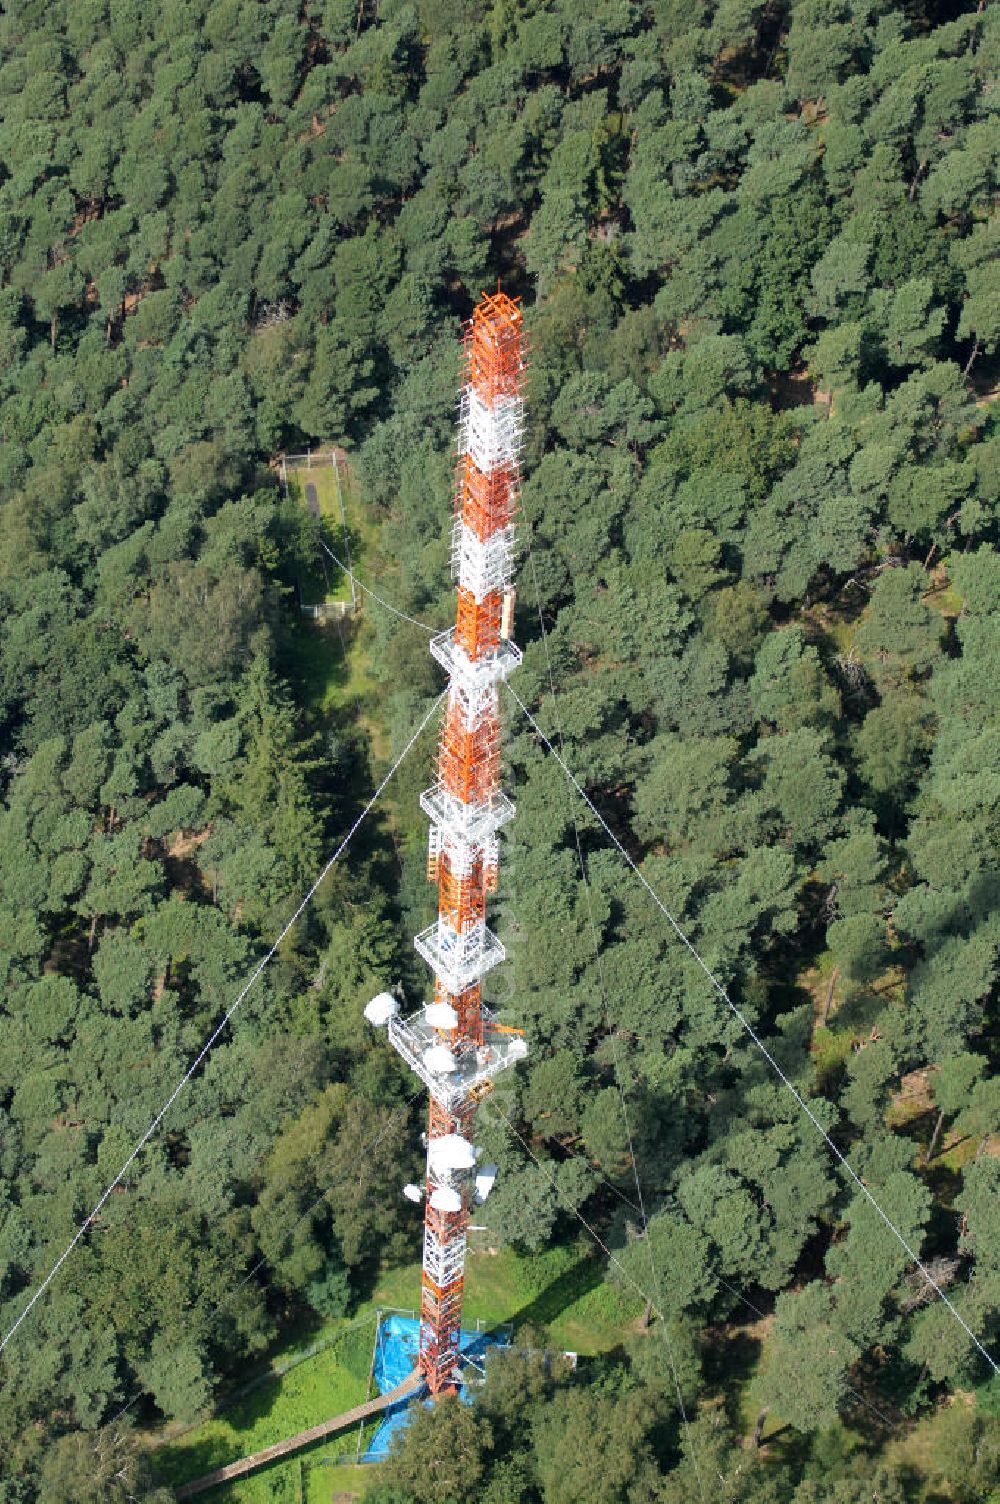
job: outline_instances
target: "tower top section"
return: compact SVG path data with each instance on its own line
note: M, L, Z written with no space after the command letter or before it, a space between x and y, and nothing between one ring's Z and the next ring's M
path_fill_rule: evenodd
M525 371L523 347L523 316L518 302L499 290L496 294L484 294L465 328L464 342L467 367L466 379L475 389L481 400L489 405L505 397L518 396L522 389Z

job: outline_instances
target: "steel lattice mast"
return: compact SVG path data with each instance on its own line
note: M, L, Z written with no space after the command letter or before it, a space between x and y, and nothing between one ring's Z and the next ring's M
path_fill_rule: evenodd
M419 1364L432 1395L453 1384L458 1357L468 1222L475 1200L488 1192L491 1174L476 1176L472 1131L476 1107L500 1071L527 1055L526 1041L516 1032L499 1026L481 999L481 979L506 953L485 922L486 897L498 887L497 831L515 812L500 788L499 683L520 663L521 653L511 640L514 521L523 420L524 367L521 312L516 301L499 291L483 296L464 332L464 380L460 401L459 456L452 556L458 598L456 628L432 639L429 649L449 674L447 706L439 747L437 783L420 797L431 824L427 876L439 884L438 920L415 938L415 946L435 974L434 1000L403 1020L391 995L373 999L365 1013L373 1023L388 1023L391 1042L430 1091Z

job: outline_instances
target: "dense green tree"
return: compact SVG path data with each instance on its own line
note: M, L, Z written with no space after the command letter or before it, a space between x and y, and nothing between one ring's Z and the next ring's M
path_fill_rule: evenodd
M788 1498L789 1480L785 1470L755 1453L745 1451L730 1429L720 1408L711 1407L690 1418L682 1430L679 1460L663 1480L658 1496L668 1504L684 1504L703 1488L707 1491L711 1478L713 1487L727 1504L781 1504Z
M825 1484L805 1480L792 1495L793 1504L868 1504L868 1500L876 1500L880 1504L905 1504L906 1498L903 1482L893 1470L879 1466L873 1471L867 1459L863 1466L863 1475L855 1478L832 1480Z
M463 1504L476 1498L487 1468L487 1460L492 1444L492 1431L489 1421L476 1415L454 1396L433 1406L421 1409L399 1437L386 1469L388 1484L402 1490L419 1504Z
M147 1467L127 1429L120 1426L111 1426L93 1434L73 1433L56 1440L42 1466L39 1482L46 1498L57 1504L125 1504L126 1500L141 1499L144 1504L165 1504L171 1495L168 1490L149 1487Z
M770 1360L761 1377L761 1398L776 1409L800 1430L810 1431L834 1424L847 1392L847 1373L860 1355L860 1348L840 1328L836 1317L833 1293L820 1283L812 1283L799 1293L779 1296Z
M672 1313L706 1308L719 1287L714 1270L714 1250L706 1231L686 1220L664 1213L652 1218L643 1236L634 1239L616 1255L616 1262L612 1267L612 1277L625 1288L646 1288L654 1285L651 1295L661 1310ZM654 1279L654 1271L662 1271L659 1278Z
M939 650L941 624L921 599L925 586L925 577L917 565L912 564L904 569L890 569L879 577L863 622L857 634L857 645L872 673L878 679L893 679L923 674L932 665Z
M548 1504L575 1504L584 1497L605 1504L652 1496L656 1474L648 1436L657 1419L657 1405L650 1392L631 1388L619 1397L579 1388L561 1390L538 1415L533 1428L541 1493Z

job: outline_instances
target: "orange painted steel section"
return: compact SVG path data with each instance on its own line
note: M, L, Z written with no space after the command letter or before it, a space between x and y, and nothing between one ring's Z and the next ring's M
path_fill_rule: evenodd
M428 1229L432 1230L442 1243L447 1242L449 1237L465 1229L468 1214L465 1209L455 1212L439 1212L431 1206L429 1201L430 1189L430 1182L428 1182L428 1201L425 1219L425 1225ZM433 1283L428 1275L428 1282Z
M439 865L439 917L446 920L457 933L463 934L485 919L485 892L481 860L476 862L467 876L457 876L452 872L447 857L442 855Z
M462 707L452 700L446 713L439 755L439 772L442 783L447 792L464 804L488 800L499 789L500 741L498 716L495 711L488 713L477 727L470 731L466 726Z
M474 312L465 334L465 360L468 380L487 404L493 405L498 399L518 394L523 384L524 372L522 348L523 317L517 302L502 292L484 295Z
M475 983L460 993L449 993L439 982L435 982L434 1002L445 1002L455 1009L457 1016L457 1025L454 1031L442 1031L441 1037L446 1044L458 1037L479 1046L483 1043L482 1003L480 983ZM463 1137L469 1135L461 1128L441 1128L440 1132L461 1132ZM435 1136L432 1098L432 1125L429 1131L431 1137Z
M461 1314L464 1292L464 1276L449 1286L446 1297L439 1298L431 1281L426 1278L421 1295L420 1345L419 1362L421 1371L432 1394L436 1395L451 1386L452 1377L459 1355Z
M464 1287L464 1278L460 1278L439 1290L429 1278L423 1286L421 1306L421 1316L438 1327L455 1317L460 1317L462 1298Z
M498 467L488 472L481 471L470 454L466 453L460 462L456 495L456 512L481 542L512 523L516 504L517 488L517 472L509 467Z
M459 994L452 995L451 1001L459 1016L459 1028L465 1037L479 1047L483 1042L483 1033L481 991L479 983Z
M432 1097L430 1103L429 1128L429 1137L433 1138L451 1134L457 1134L468 1139L471 1129L473 1110L470 1103L465 1109L452 1114ZM435 1001L453 1001L452 996L439 988L435 992Z
M464 1273L439 1287L425 1270L423 1277L421 1294L419 1363L432 1394L436 1394L448 1384L458 1359L461 1315L464 1291ZM439 1213L428 1204L432 1188L428 1181L425 1225L442 1246L464 1233L468 1222L468 1213L465 1208L456 1213Z
M503 592L498 590L488 594L478 603L471 592L460 587L457 592L458 598L456 641L474 662L499 646L503 603Z

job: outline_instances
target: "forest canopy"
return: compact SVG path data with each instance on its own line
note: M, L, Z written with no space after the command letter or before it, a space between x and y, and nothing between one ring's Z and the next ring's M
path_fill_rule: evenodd
M324 444L345 451L398 608L441 626L452 613L447 554L460 322L495 279L523 300L531 346L516 636L526 649L516 688L713 971L986 1348L1000 1333L1000 1093L996 1080L1000 763L1000 405L1000 8L954 0L591 0L13 0L0 19L0 1327L8 1329L172 1089L440 687L422 634L369 604L360 625L375 685L367 701L317 702L304 669L318 642L299 618L296 583L316 555L316 526L279 483L275 457ZM422 1419L369 1496L373 1504L568 1504L692 1500L703 1474L744 1504L988 1499L998 1486L1000 1424L988 1367L711 989L509 701L508 777L517 799L496 923L510 952L492 997L533 1048L479 1131L501 1174L485 1213L493 1240L530 1254L596 1225L616 1257L601 1272L647 1291L649 1328L575 1375L500 1358L476 1418L448 1403ZM407 937L429 912L418 807L432 749L426 741L397 781L392 808L345 859L0 1361L0 1501L164 1498L121 1418L193 1420L295 1321L349 1311L379 1267L415 1257L419 1232L397 1189L420 1159L411 1083L360 1021L367 995L402 980L415 1000L427 983ZM733 1332L750 1302L767 1328L740 1383L795 1432L794 1446L757 1448L740 1411ZM904 1468L885 1441L932 1415L935 1443ZM470 1459L457 1482L432 1467L446 1444Z

